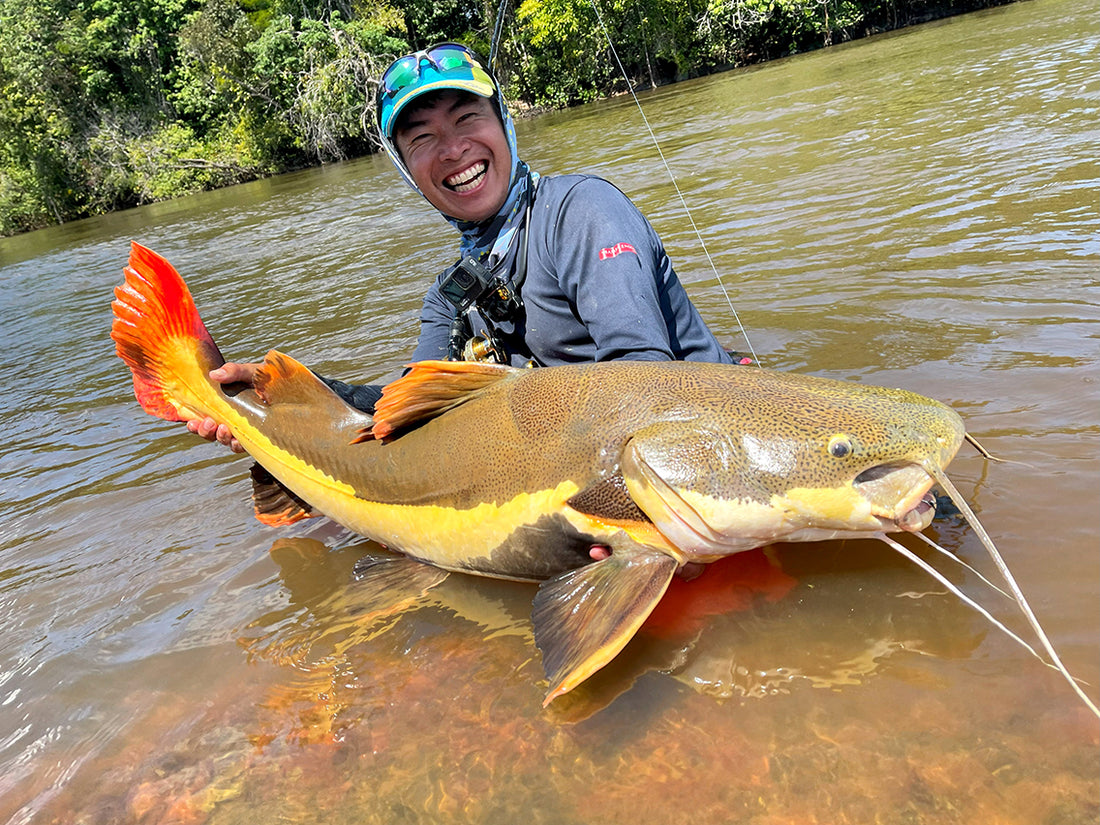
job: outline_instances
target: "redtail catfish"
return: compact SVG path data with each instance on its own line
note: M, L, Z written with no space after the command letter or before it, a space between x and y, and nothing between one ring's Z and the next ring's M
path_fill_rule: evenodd
M952 409L914 393L740 366L693 363L612 362L523 370L477 363L422 362L387 387L373 417L348 406L302 364L279 352L270 351L253 387L230 393L207 374L225 361L203 323L184 281L165 259L134 243L124 285L116 289L112 337L132 373L137 399L148 413L173 421L209 416L230 426L236 438L266 472L254 472L256 515L273 525L320 513L405 555L410 569L461 571L484 576L541 581L531 617L549 683L546 703L575 687L617 655L657 604L677 569L778 541L796 542L922 530L934 516L931 489L966 437L963 423ZM610 548L610 555L594 562L592 548Z

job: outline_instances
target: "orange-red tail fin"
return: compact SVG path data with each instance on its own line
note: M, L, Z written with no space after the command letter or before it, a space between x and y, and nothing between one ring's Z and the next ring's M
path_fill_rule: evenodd
M114 314L111 336L116 343L116 352L132 370L135 396L146 412L173 422L202 416L189 390L208 382L205 374L226 362L201 319L187 286L169 262L152 251L133 242L129 263L124 271L125 283L115 289Z

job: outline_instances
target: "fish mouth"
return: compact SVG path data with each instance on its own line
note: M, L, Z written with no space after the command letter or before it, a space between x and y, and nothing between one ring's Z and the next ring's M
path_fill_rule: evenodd
M884 527L892 525L909 532L919 532L930 524L935 512L935 499L931 492L935 481L924 468L916 463L877 465L862 472L853 480L853 488L869 502L872 514L885 522Z

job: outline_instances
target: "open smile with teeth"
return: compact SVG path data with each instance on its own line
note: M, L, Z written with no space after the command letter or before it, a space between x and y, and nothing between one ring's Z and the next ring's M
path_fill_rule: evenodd
M481 182L487 170L487 163L483 161L478 161L466 169L444 180L444 184L447 188L460 193L472 190Z

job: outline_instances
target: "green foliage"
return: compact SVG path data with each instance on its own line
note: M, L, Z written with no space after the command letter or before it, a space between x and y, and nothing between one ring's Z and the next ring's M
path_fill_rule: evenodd
M89 141L89 151L93 159L88 176L94 211L108 211L119 206L107 199L125 192L125 204L157 201L250 180L277 170L267 159L267 147L255 138L263 133L249 128L245 123L225 123L221 129L201 137L189 126L178 122L167 124L155 132L135 136L119 123L103 129Z
M327 20L303 20L297 27L289 16L274 18L260 36L244 48L253 60L247 92L258 113L281 123L285 138L281 152L307 155L323 162L369 151L374 84L393 54L406 50L405 42L390 35L395 18L381 6L376 16L346 22L336 13Z
M524 0L519 6L517 16L532 50L531 58L517 78L518 97L540 105L559 106L594 99L606 88L615 76L607 45L599 26L593 7L587 0Z
M485 25L491 25L495 3L487 6L488 15L481 4L467 0L404 0L400 3L405 39L411 49L421 49L442 41L469 41L470 33Z
M74 159L70 138L79 130L80 108L73 105L82 96L82 78L72 70L77 57L65 44L82 38L79 28L61 9L40 5L33 0L3 0L0 9L0 175L3 209L14 209L1 219L6 232L11 227L27 228L42 223L45 215L59 221L68 216L67 202L73 199L68 184Z
M0 235L10 233L372 151L373 96L377 78L395 55L445 39L468 43L487 56L500 0L0 0ZM563 106L624 91L627 85L654 85L739 64L823 46L955 10L968 10L1004 0L594 0L567 0L512 0L495 68L511 100L532 105Z
M7 164L0 167L0 235L9 235L33 229L48 224L54 216L48 211L46 194L42 191L40 181L31 167Z
M259 37L257 30L244 11L234 0L208 0L201 9L188 16L178 33L179 50L174 88L170 96L178 116L199 123L219 120L242 103L241 88L244 79L251 68L251 60L246 48Z

